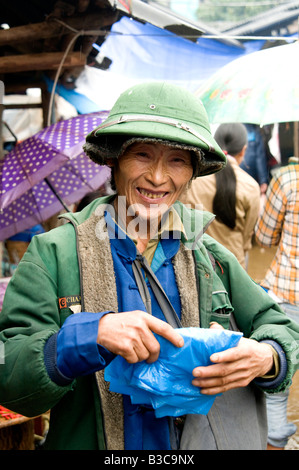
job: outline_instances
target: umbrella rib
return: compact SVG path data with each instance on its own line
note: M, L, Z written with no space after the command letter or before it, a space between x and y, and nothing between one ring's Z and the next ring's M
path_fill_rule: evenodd
M49 187L57 198L67 212L70 212L70 210L62 199L56 191L54 187L52 185L46 177L44 180Z

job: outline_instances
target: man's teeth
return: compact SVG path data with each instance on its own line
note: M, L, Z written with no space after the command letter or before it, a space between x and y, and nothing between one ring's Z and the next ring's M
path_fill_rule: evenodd
M148 198L155 199L163 197L166 193L165 192L161 193L151 193L139 188L139 192L143 195Z

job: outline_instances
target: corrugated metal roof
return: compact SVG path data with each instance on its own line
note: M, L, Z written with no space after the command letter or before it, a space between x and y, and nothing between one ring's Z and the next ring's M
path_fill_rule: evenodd
M222 31L231 35L253 35L262 33L266 34L273 29L280 29L285 27L297 19L299 15L299 1L295 0L270 9L265 12L250 18L250 19L237 24L233 27Z
M194 42L204 34L219 35L220 37L220 31L210 27L202 22L196 21L192 21L168 9L153 1L146 2L139 0L130 0L130 12L126 6L126 2L118 1L114 2L116 8L126 15L140 21L144 21L158 27L169 31L179 36L181 36ZM219 41L242 48L243 47L240 42L233 39L219 39ZM111 4L114 1L109 0Z

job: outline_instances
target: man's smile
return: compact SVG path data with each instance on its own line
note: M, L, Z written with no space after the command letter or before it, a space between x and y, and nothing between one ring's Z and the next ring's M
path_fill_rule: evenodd
M142 188L138 187L137 190L141 195L142 196L149 199L160 199L167 195L169 193L167 192L157 192L152 191Z

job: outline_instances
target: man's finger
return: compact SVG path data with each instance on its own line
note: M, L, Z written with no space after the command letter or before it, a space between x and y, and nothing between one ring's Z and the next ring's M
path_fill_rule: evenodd
M150 317L149 319L148 326L153 332L163 337L169 341L174 345L177 347L181 347L184 345L184 341L183 337L179 334L178 330L173 328L172 326L165 322L154 317Z
M210 324L209 328L212 329L220 329L224 330L224 328L218 323L214 321L212 322L210 322Z

